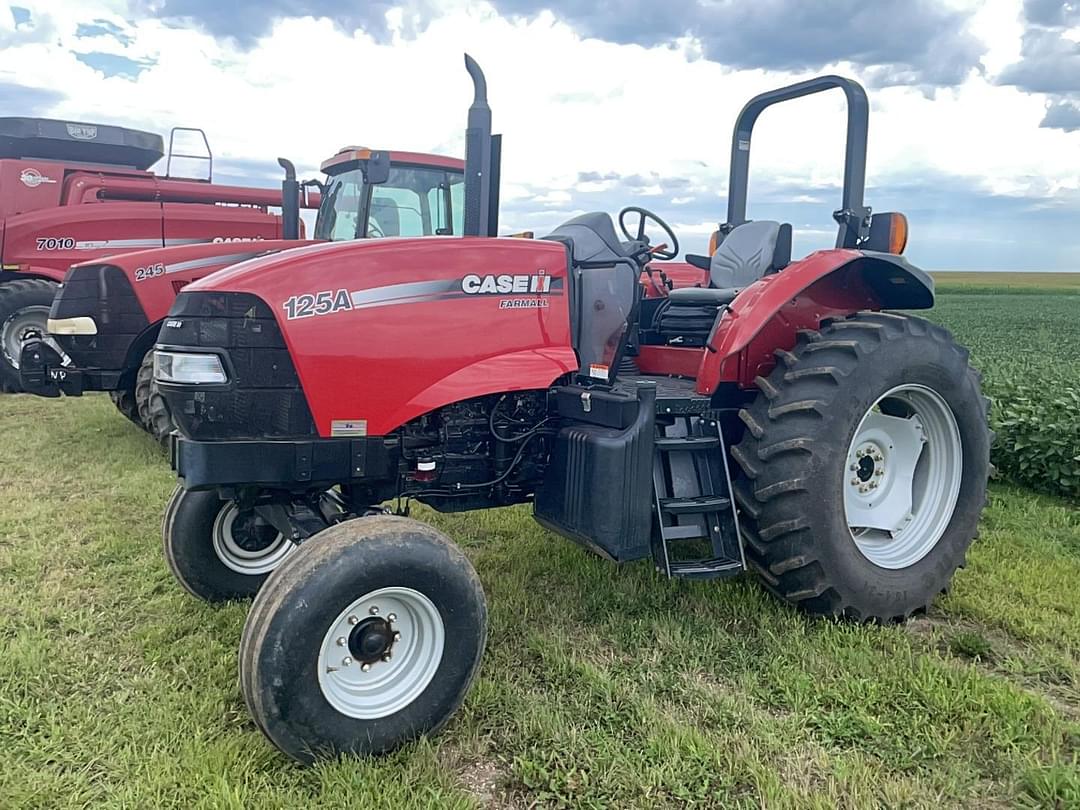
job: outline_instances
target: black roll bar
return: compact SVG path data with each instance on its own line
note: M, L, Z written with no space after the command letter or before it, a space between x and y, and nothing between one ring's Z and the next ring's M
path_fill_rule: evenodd
M840 227L836 246L854 248L868 235L871 209L864 204L869 105L865 89L857 81L834 75L826 75L760 94L749 101L738 115L732 138L727 221L720 230L725 233L746 221L750 145L753 127L761 113L769 106L835 88L841 89L846 96L848 111L843 188L841 208L833 214Z
M478 63L465 53L465 65L473 82L474 90L474 100L468 111L466 135L464 235L469 236L496 236L498 228L499 184L499 167L501 156L501 136L492 136L492 113L487 101L486 79Z

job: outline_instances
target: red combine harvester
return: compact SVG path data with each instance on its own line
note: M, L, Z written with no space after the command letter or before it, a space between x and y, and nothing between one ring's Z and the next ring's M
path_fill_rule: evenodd
M734 128L727 223L701 286L673 289L640 281L650 260L679 252L670 226L642 208L624 210L639 219L620 239L608 214L582 214L538 240L496 238L500 151L479 66L465 57L476 90L467 132L464 239L394 240L317 246L239 264L183 290L166 320L156 352L156 379L178 425L172 461L182 481L164 514L164 539L169 566L188 591L213 600L257 592L240 642L240 686L258 726L279 749L304 763L324 754L384 752L443 725L460 705L478 669L486 639L486 599L469 560L440 532L406 517L410 498L451 513L528 502L541 524L617 564L648 558L662 575L707 580L751 571L778 597L814 615L887 623L924 610L962 565L985 500L991 438L977 374L946 330L920 318L885 311L931 308L935 299L931 277L902 258L907 222L900 214L874 213L862 203L869 102L854 81L829 75L760 95L746 104ZM749 152L754 122L767 106L834 87L849 100L845 176L836 247L792 261L790 225L746 219ZM649 229L662 230L667 248L653 249Z
M267 209L281 205L280 191L212 184L212 154L197 157L208 162L207 181L157 175L146 170L165 155L162 136L120 127L30 118L0 118L0 238L2 242L0 273L0 385L4 390L19 391L20 349L27 336L44 333L50 305L70 265L121 251L242 240L275 239L282 235L282 218ZM173 157L170 138L169 166Z
M20 364L24 390L45 396L80 395L85 391L110 391L120 411L164 441L174 425L152 382L152 348L165 317L183 286L234 263L319 241L391 236L461 235L463 227L463 160L419 153L375 151L349 146L321 164L327 178L320 184L321 198L312 241L297 241L301 231L298 200L307 205L306 189L312 182L298 184L292 163L278 159L287 173L278 199L284 200L282 239L230 240L218 243L164 247L103 257L73 266L53 303L48 322L48 337L24 341Z

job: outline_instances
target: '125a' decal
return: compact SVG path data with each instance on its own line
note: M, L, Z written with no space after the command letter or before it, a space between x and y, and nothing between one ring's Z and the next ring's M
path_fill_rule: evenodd
M335 313L353 308L351 298L347 290L342 289L335 291L323 291L312 294L304 294L291 297L284 302L283 306L287 314L287 319L291 320Z

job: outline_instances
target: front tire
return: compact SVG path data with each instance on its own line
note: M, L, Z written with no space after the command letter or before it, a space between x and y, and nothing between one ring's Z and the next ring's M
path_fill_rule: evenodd
M258 726L278 749L302 763L340 754L381 754L442 727L460 706L477 673L486 641L486 606L481 584L469 561L449 539L429 526L402 517L374 516L342 522L312 537L271 576L251 607L240 644L240 681L246 702Z
M731 450L743 474L735 489L742 510L746 560L771 592L813 614L879 622L902 620L922 610L947 586L975 537L986 494L991 436L987 422L988 401L981 394L977 372L969 366L967 353L945 329L921 319L886 313L865 313L826 324L820 332L802 333L792 352L778 351L778 366L765 378L758 378L759 396L740 415L747 428L743 440Z
M19 356L22 344L27 337L35 333L45 337L48 317L52 302L59 287L56 283L42 279L22 279L0 284L0 389L12 392L21 392L22 388L19 372Z
M192 595L205 601L214 602L249 598L255 595L270 574L295 548L293 543L251 511L241 512L234 501L220 499L216 491L189 491L178 485L166 509L162 530L165 558L177 581Z

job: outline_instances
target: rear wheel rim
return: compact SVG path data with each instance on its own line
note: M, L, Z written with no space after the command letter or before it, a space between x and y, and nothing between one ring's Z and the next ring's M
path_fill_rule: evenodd
M439 611L431 600L419 591L404 587L386 587L365 594L339 613L324 636L318 656L318 683L323 696L334 709L348 717L364 720L380 719L400 711L416 700L432 681L441 662L445 641L444 625ZM389 640L381 650L364 631L369 628L376 633L376 640L384 636Z
M21 308L10 315L0 328L0 347L7 363L15 369L19 369L19 358L23 343L32 336L38 335L50 345L58 349L55 343L47 335L47 322L50 309L49 306L35 305Z
M924 385L904 384L888 391L863 415L851 441L845 460L844 501L845 517L854 542L861 554L877 567L896 570L914 566L934 549L952 521L959 495L963 469L962 441L954 413L941 395Z
M249 576L260 576L272 572L296 546L253 512L241 513L235 503L230 502L221 509L215 520L212 532L214 550L219 560L228 568L238 573Z

